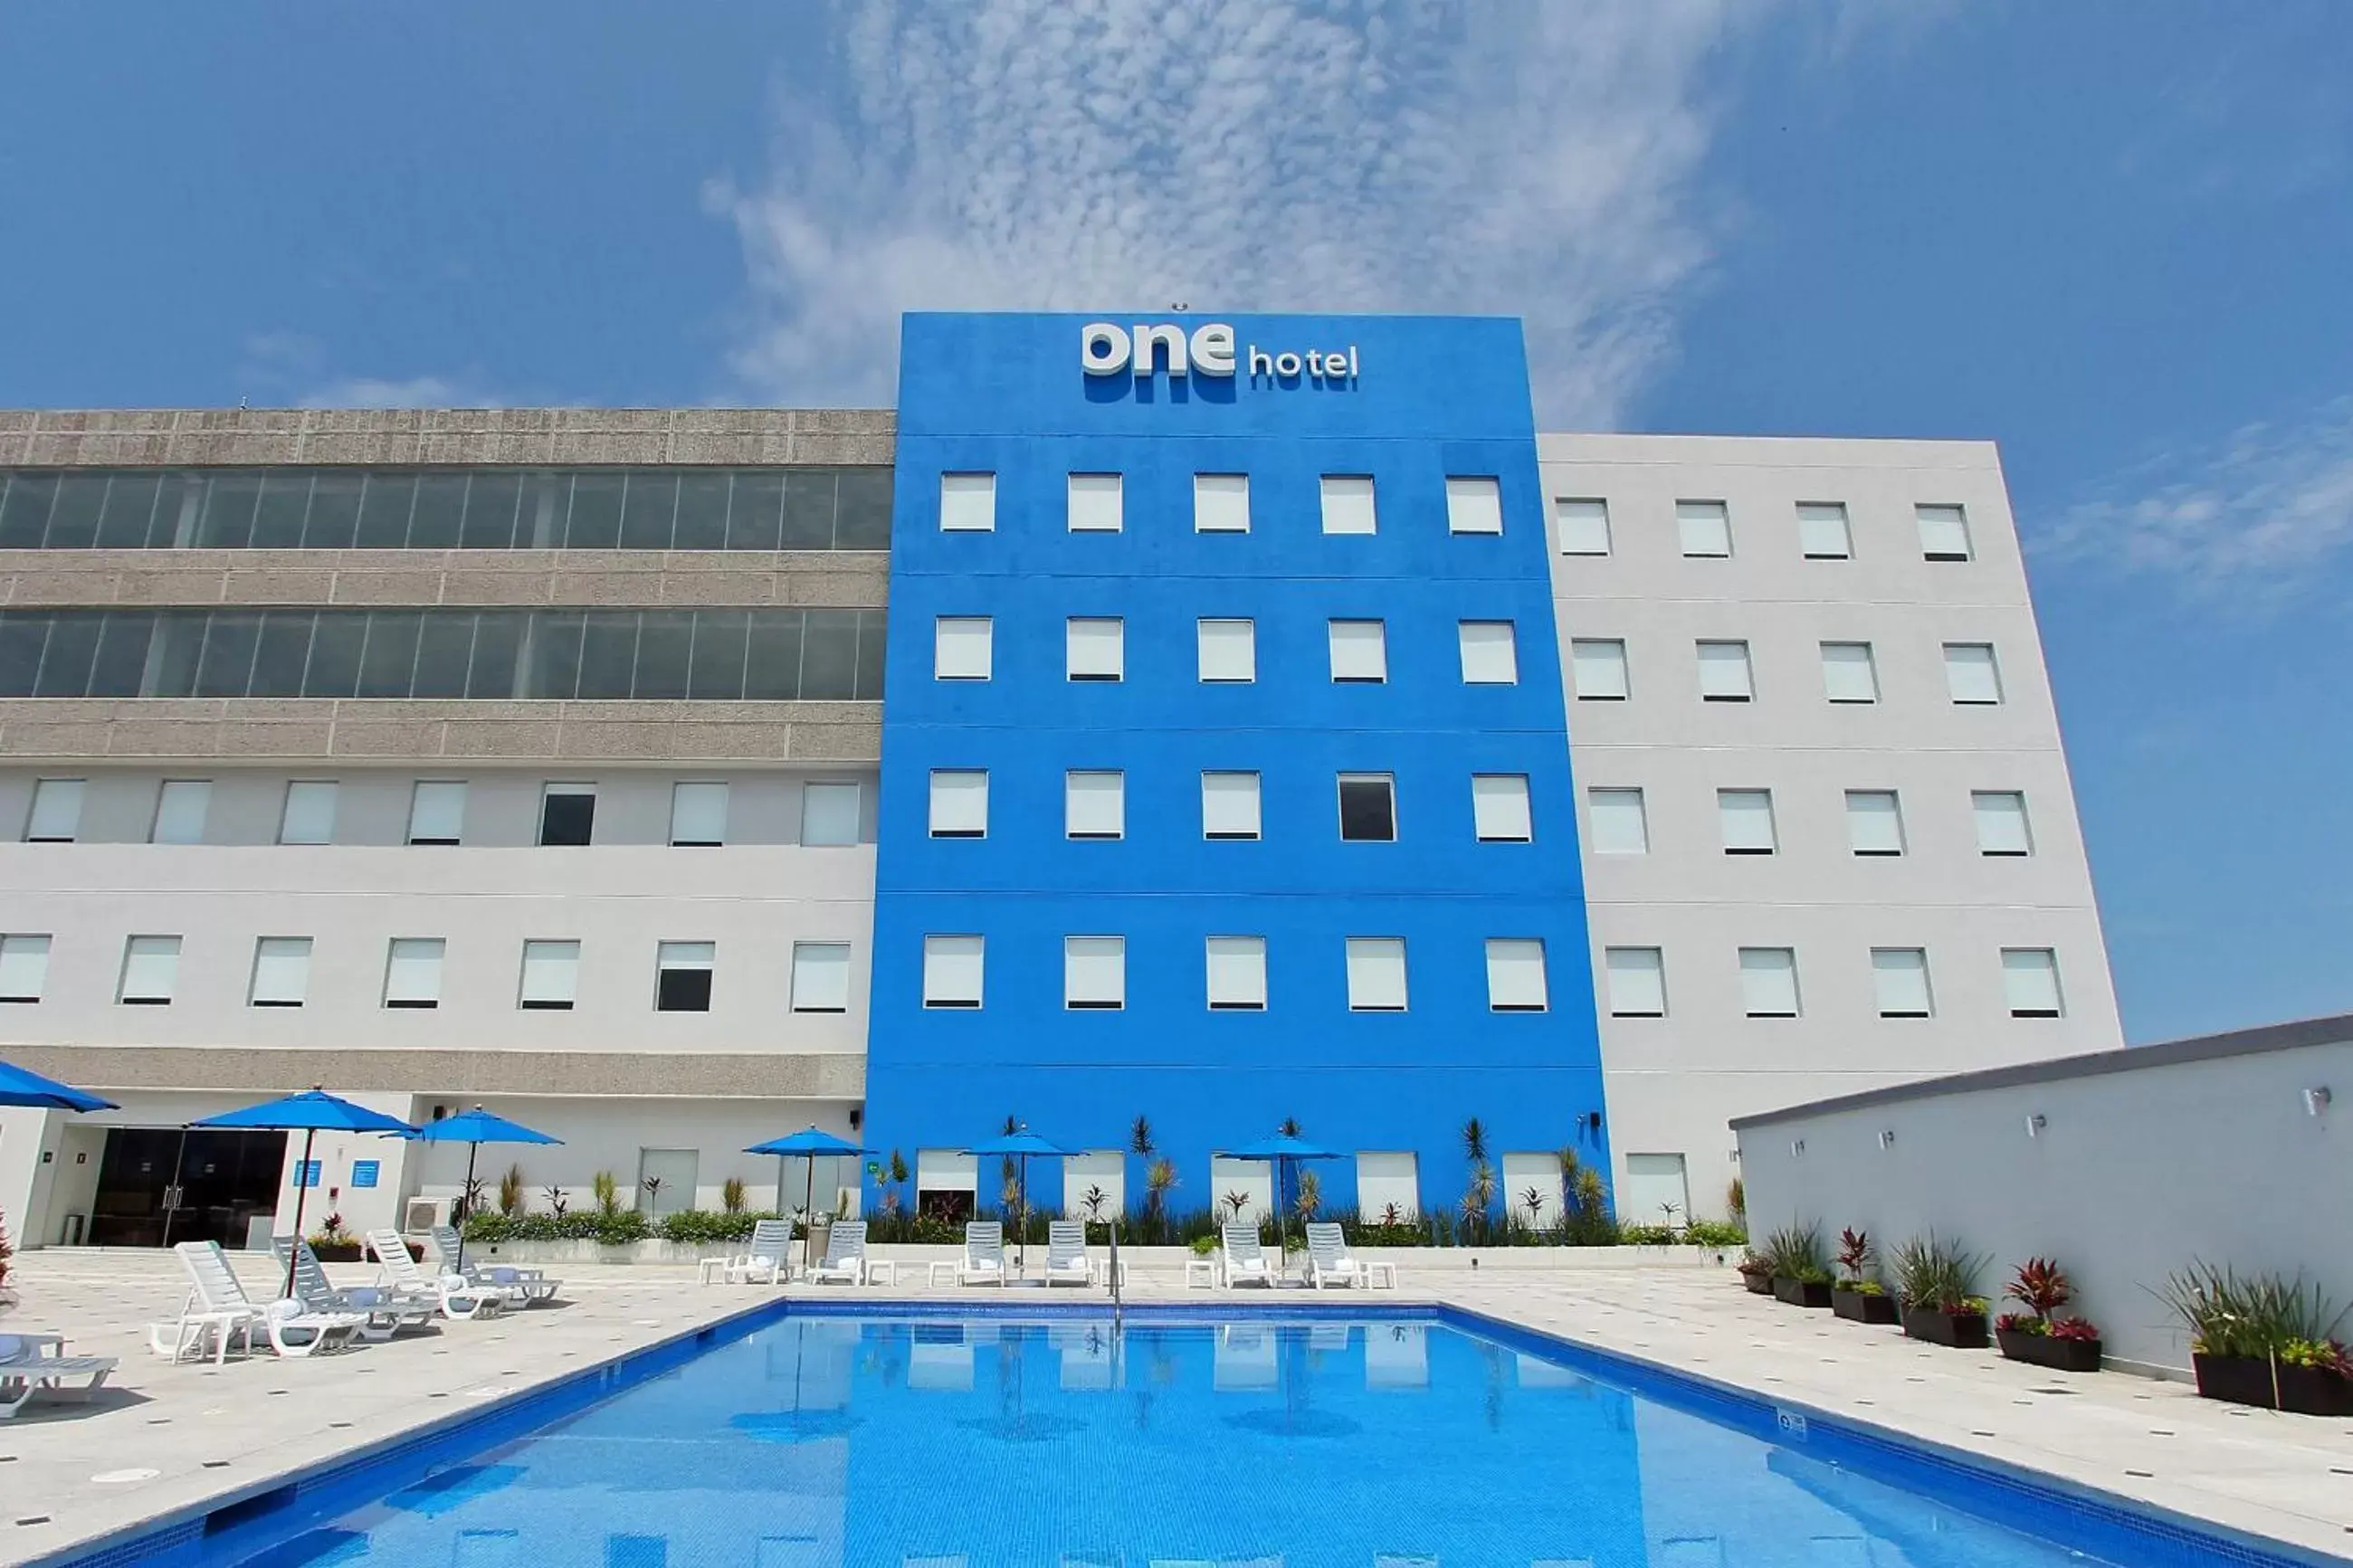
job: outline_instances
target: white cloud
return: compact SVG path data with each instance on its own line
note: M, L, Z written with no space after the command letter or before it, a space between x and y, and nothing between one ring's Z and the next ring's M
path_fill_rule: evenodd
M2353 547L2353 396L2336 399L2294 425L2251 424L2207 448L2168 455L2121 476L2092 498L2072 508L2036 542L2039 552L2056 558L2100 561L2124 570L2170 574L2192 595L2262 605L2284 601L2313 584L2317 573Z
M400 379L333 374L324 344L298 332L275 331L255 334L246 339L238 379L260 403L310 408L506 407L511 402L486 388L474 375L422 374Z
M837 43L835 91L798 91L782 101L767 174L754 186L714 180L705 199L739 230L751 283L753 321L733 363L748 392L789 402L891 401L897 319L903 309L1110 309L1186 301L1203 309L1495 311L1526 318L1540 414L1549 423L1605 427L1672 348L1674 302L1707 264L1715 236L1694 184L1717 120L1703 78L1731 27L1760 13L1720 0L1618 0L1582 5L1496 0L983 0L931 7L901 0L852 0Z

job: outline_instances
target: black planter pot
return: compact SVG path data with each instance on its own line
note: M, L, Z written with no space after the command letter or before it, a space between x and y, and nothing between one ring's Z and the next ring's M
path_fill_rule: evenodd
M2280 1408L2290 1412L2327 1416L2353 1416L2353 1380L2316 1367L2282 1365L2278 1370Z
M1995 1334L2000 1351L2005 1358L2049 1369L2082 1373L2098 1372L2102 1358L2102 1343L2097 1340L2087 1341L2061 1339L2045 1334L1996 1328Z
M1883 1293L1834 1289L1831 1296L1832 1310L1838 1318L1867 1324L1894 1325L1900 1321L1896 1301Z
M354 1242L346 1244L313 1244L312 1252L320 1262L359 1262L363 1257L360 1244Z
M1833 1303L1831 1285L1824 1281L1806 1281L1788 1277L1775 1277L1771 1282L1771 1292L1777 1300L1786 1304L1818 1310L1830 1310Z
M1949 1313L1936 1308L1905 1308L1900 1317L1905 1336L1956 1349L1988 1349L1988 1320L1982 1312Z
M1768 1296L1774 1294L1774 1280L1770 1275L1757 1272L1742 1271L1742 1279L1747 1293Z
M2223 1357L2194 1352L2193 1366L2198 1392L2201 1397L2265 1408L2276 1408L2271 1366L2266 1359L2256 1357Z

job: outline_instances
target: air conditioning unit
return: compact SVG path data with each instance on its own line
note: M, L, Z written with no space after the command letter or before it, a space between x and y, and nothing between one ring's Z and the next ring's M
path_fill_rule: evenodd
M423 1235L434 1228L449 1224L454 1199L450 1197L411 1197L406 1200L404 1213L403 1232L409 1235Z

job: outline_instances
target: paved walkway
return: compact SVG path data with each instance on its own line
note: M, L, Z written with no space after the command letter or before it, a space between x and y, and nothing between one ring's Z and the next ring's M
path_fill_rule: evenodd
M765 1291L696 1286L683 1268L590 1267L565 1271L566 1304L482 1324L451 1324L341 1356L173 1366L147 1351L144 1324L176 1309L180 1277L169 1255L47 1251L19 1258L20 1304L6 1328L69 1331L76 1352L119 1355L120 1372L90 1407L39 1401L0 1430L0 1565L19 1563L223 1492L284 1474L697 1327L750 1305ZM2076 1377L2014 1366L1993 1355L1945 1351L1746 1295L1727 1269L1632 1268L1603 1271L1449 1270L1381 1300L1447 1300L1564 1336L2061 1476L2229 1525L2353 1557L2353 1422L2277 1415L2199 1401L2187 1387L2116 1374ZM1173 1271L1137 1270L1130 1299L1211 1300ZM920 1272L883 1296L1005 1301L1001 1290L926 1291ZM273 1293L264 1259L237 1258L256 1299ZM373 1269L335 1267L338 1278L364 1279Z

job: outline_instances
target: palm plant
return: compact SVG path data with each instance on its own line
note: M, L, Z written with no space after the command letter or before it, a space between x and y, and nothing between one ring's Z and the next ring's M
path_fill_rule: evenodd
M500 1179L498 1203L501 1214L512 1217L522 1209L525 1190L524 1174L519 1163L512 1163Z
M746 1200L746 1186L742 1177L731 1176L723 1180L721 1192L723 1213L732 1215L740 1215L744 1211Z
M618 1213L617 1181L610 1171L598 1171L592 1177L592 1192L600 1215L608 1218Z
M1303 1225L1312 1219L1321 1205L1320 1179L1314 1172L1303 1170L1297 1176L1293 1205L1295 1217Z
M1146 1213L1155 1228L1155 1234L1164 1240L1167 1218L1168 1195L1180 1183L1173 1159L1159 1157L1152 1160L1146 1168L1145 1184Z
M1481 1120L1474 1116L1466 1121L1461 1133L1469 1171L1465 1189L1459 1206L1467 1238L1474 1234L1484 1238L1495 1187L1493 1171L1488 1162L1488 1134Z
M1529 1212L1529 1226L1532 1231L1541 1229L1541 1215L1545 1201L1544 1194L1537 1187L1531 1185L1521 1195L1521 1205Z
M560 1219L565 1215L568 1209L568 1194L561 1185L552 1184L543 1190L543 1195L548 1205L551 1214Z

